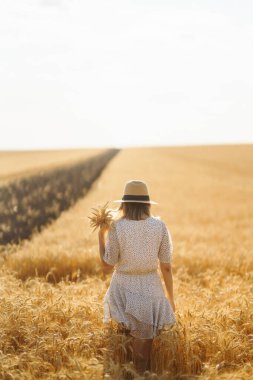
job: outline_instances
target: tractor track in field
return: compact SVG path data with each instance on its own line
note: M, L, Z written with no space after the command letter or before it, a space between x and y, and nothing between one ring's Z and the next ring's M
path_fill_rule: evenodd
M0 245L5 245L9 243L18 243L22 240L30 237L34 231L39 231L47 224L59 217L62 211L66 210L71 206L81 197L85 195L94 181L101 173L110 160L118 153L119 149L109 149L97 155L71 164L59 166L56 168L38 171L38 173L32 176L25 176L0 187Z

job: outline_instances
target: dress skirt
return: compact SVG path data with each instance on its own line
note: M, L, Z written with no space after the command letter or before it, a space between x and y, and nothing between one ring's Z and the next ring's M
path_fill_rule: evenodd
M166 327L172 327L176 322L175 314L168 300L165 296L160 277L157 271L144 274L125 274L115 271L112 276L110 285L103 299L104 313L103 321L105 324L113 320L122 325L129 330L131 335L137 338L144 339L150 339L158 335L160 330Z

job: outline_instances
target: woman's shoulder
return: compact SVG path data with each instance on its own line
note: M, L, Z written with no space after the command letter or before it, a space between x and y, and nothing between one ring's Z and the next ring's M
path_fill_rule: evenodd
M117 225L120 224L122 224L134 222L149 222L153 224L157 224L160 225L164 224L164 222L161 218L160 216L156 216L152 215L144 219L143 219L139 221L131 220L124 217L120 217L113 220L113 223Z
M159 229L163 229L166 228L166 224L163 219L159 216L153 216L152 219L152 223L155 225L159 226Z
M165 223L161 217L159 216L154 216L152 215L147 218L140 221L132 220L122 217L114 219L112 223L111 224L111 229L115 230L119 234L124 231L129 230L136 229L142 231L143 231L144 225L146 231L150 231L150 233L154 233L157 238L163 235L166 229L167 228Z
M162 220L160 216L151 216L151 217L154 221L158 221L158 224L160 222L161 224Z
M154 225L158 226L159 230L163 231L164 233L164 231L169 229L165 221L159 216L154 216L152 219Z
M162 220L161 216L157 215L151 215L151 220L152 220L156 222L161 224L162 222L163 224L163 218Z

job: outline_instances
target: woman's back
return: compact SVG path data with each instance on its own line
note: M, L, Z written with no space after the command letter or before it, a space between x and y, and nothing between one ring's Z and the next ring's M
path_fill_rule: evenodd
M105 250L105 254L104 258L106 262L115 266L116 271L121 272L142 272L156 270L158 266L158 259L162 262L170 262L172 258L172 253L173 249L171 235L164 222L158 217L151 216L141 220L131 220L126 218L122 218L114 221L109 232Z
M172 243L170 234L164 222L159 218L152 216L142 220L132 220L123 218L113 222L109 231L105 249L104 259L108 264L115 265L115 270L112 277L111 282L104 299L105 314L104 315L104 322L109 322L112 314L114 319L121 322L130 328L133 336L140 338L153 338L159 329L166 324L171 324L175 323L175 317L172 309L168 301L165 297L160 277L157 270L158 266L158 261L163 262L170 262L172 258Z
M152 340L164 328L173 326L176 321L174 313L175 306L173 299L173 284L171 266L172 253L173 247L170 233L165 223L158 217L151 216L150 210L151 204L158 204L152 200L151 201L146 183L138 180L131 180L126 183L122 198L112 201L122 203L118 210L122 212L122 217L112 222L105 244L103 228L99 234L100 253L103 266L114 270L109 287L104 295L104 323L110 323L112 319L117 322L121 329L128 332L134 338L132 347L133 361L140 375L146 369L150 368L150 351ZM166 298L158 270L158 261L162 262L161 269L170 301Z
M171 265L173 247L170 233L165 223L158 217L151 216L150 209L151 204L158 203L150 199L145 181L133 180L126 183L123 198L113 201L122 203L117 211L122 211L122 217L113 221L109 230L106 244L102 233L100 239L100 250L103 266L106 268L115 269L111 278L110 285L104 297L104 324L114 320L133 337L133 360L140 374L145 369L150 368L150 341L164 328L173 326L176 322L172 306L165 295L158 269L159 260L169 298L173 301L173 289Z

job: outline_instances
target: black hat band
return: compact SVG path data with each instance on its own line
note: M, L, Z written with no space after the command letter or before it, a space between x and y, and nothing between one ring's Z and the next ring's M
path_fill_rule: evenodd
M150 201L150 199L149 195L124 195L122 198L122 200L129 200L144 201Z

